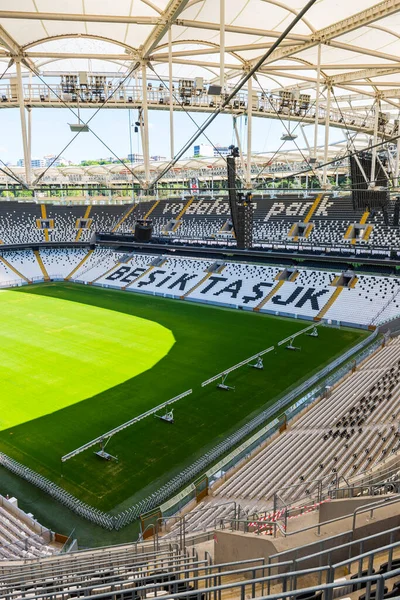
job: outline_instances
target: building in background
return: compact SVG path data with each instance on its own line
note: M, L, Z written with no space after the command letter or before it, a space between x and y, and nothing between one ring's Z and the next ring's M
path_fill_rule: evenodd
M204 157L215 157L226 156L230 155L230 151L229 147L224 147L219 145L213 146L204 144L194 145L194 150L193 155L195 158Z
M33 168L37 168L46 167L46 163L45 159L33 158L31 160L31 167ZM17 166L20 167L24 167L25 163L24 159L19 159L17 162Z
M71 162L62 157L58 157L58 159L56 155L46 155L45 157L44 155L45 165L46 167L50 166L50 165L54 167L62 166L66 166L70 164L71 164Z
M200 144L194 146L194 150L193 155L195 158L204 157L213 157L214 155L214 148L210 145Z
M133 154L128 154L127 160L131 163L139 163L144 161L143 155L142 155L135 153Z

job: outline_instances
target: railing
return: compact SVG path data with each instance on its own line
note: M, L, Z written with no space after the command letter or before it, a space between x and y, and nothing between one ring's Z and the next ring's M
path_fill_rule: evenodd
M324 592L324 600L345 595L347 590L358 590L366 587L366 599L382 600L385 593L385 582L400 577L400 568L382 573L372 573L372 568L368 568L369 575L363 576L359 572L353 580L341 579L334 582L334 572L338 565L324 565L310 569L304 569L292 572L270 574L272 568L287 566L263 564L262 559L258 559L261 564L239 568L240 562L209 566L194 567L184 570L177 568L169 573L163 574L162 582L155 581L154 574L142 577L138 581L112 583L112 591L103 591L105 586L101 583L96 585L90 584L84 587L84 592L80 596L80 600L92 600L95 594L97 600L109 600L110 595L115 596L121 593L128 595L136 595L144 599L162 596L163 600L198 600L203 597L208 600L212 598L239 598L244 599L248 597L269 600L292 599L300 596L313 597L318 592ZM297 587L297 581L311 576L318 577L326 582L318 585L310 585L306 587ZM54 592L43 595L43 591L29 592L30 600L37 600L54 596ZM16 599L19 592L4 594L4 600ZM181 585L185 587L185 591L175 593ZM366 553L364 557L369 558L374 553ZM164 588L168 585L171 591L166 593ZM59 589L56 593L63 595L63 590ZM270 593L271 587L275 587L274 593ZM375 586L375 590L371 593L371 586ZM183 573L183 578L179 578L179 573ZM225 578L229 583L221 583ZM52 589L51 583L46 589ZM194 575L189 575L192 570Z
M393 496L389 496L380 501L376 502L356 508L352 513L338 517L303 528L289 533L282 528L281 532L284 537L292 536L309 531L316 530L317 535L321 535L321 527L342 521L352 518L352 531L354 532L356 528L356 520L357 514L360 514L364 512L371 512L371 517L375 510L389 506L400 502L400 496L396 496L393 500Z
M288 239L268 239L258 238L254 236L252 250L263 249L269 249L278 252L287 250L291 252L295 251L300 252L318 252L319 255L324 254L334 259L336 255L350 256L352 257L361 255L372 256L381 256L390 257L392 253L399 250L400 245L381 246L377 245L355 243L357 244L349 246L343 242L329 243L314 242L309 240L294 242ZM236 247L236 241L231 235L223 237L217 234L213 235L195 236L180 235L179 230L169 235L153 235L161 240L168 238L170 242L179 244L184 243L191 244L221 246L225 247L229 246ZM254 227L256 235L257 233L257 227L259 223L255 222Z
M127 107L135 107L143 103L143 88L138 86L122 86L112 96L112 91L108 89L96 90L69 90L58 84L50 88L43 84L23 84L24 100L25 104L43 106L49 105L63 107L71 104L80 108L97 106L107 101L106 108ZM255 91L252 98L252 104L253 114L275 118L314 121L316 112L313 102L305 103L301 106L294 103L290 106L283 106L279 95L267 94ZM356 111L342 110L331 107L329 111L329 116L331 125L349 129L374 131L374 116L367 117ZM221 96L209 95L207 91L202 90L189 98L179 98L173 91L172 104L175 109L196 110L211 112L223 101ZM146 93L149 106L153 108L168 109L170 102L170 92L162 86L153 88L150 84ZM3 83L0 87L0 107L18 106L18 98L14 87ZM242 91L233 98L229 105L229 109L240 114L247 111L248 105L248 93ZM318 109L318 118L321 122L325 122L327 111L325 105L320 105ZM394 129L394 124L386 124L381 133L391 135Z
M286 509L273 513L268 519L256 519L252 518L240 519L235 519L227 517L219 519L217 524L220 529L225 529L225 523L234 531L242 531L246 533L252 532L258 535L262 534L266 532L276 538L278 533L283 537L291 537L299 534L316 530L316 535L321 535L321 529L325 526L344 521L348 519L352 518L352 526L349 531L354 534L356 527L356 521L357 515L369 512L372 519L374 511L391 506L400 502L400 496L396 495L395 497L389 496L379 501L361 506L357 508L351 513L344 515L322 522L317 523L291 532L287 532L288 512ZM281 517L283 517L284 523L280 524Z
M18 287L26 284L26 281L20 278L21 279L15 279L11 280L3 281L0 282L0 288L9 288Z

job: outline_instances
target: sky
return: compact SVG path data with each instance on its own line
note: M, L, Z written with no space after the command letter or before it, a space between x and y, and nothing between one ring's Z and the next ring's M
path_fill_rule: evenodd
M71 133L68 123L76 123L78 118L67 109L33 108L32 113L32 158L41 158L46 155L60 155L74 163L79 163L83 160L93 160L109 157L114 153L120 158L126 157L130 152L129 113L133 124L137 119L137 110L101 109L90 123L90 127L112 151L108 150L92 133L80 133L69 147L65 149L75 134ZM19 109L7 109L0 110L0 158L3 162L15 164L23 155ZM252 153L259 153L276 150L283 143L279 140L284 130L283 124L278 120L253 117L253 132ZM170 151L169 134L169 113L165 111L151 110L149 116L150 154L169 158ZM202 136L196 143L228 145L235 143L232 115L219 115L206 133L209 140ZM209 115L198 113L187 114L176 112L174 116L175 130L175 154L179 151L197 129L191 118L200 126ZM247 151L246 117L240 117L237 124L243 144L243 150ZM135 133L132 126L132 152L142 154L139 134ZM345 137L340 130L331 128L330 135L332 142L341 140ZM96 111L84 108L81 112L81 119L87 122ZM296 141L300 148L305 148L305 142L298 126L295 132L299 135ZM307 126L305 130L309 140L313 140L313 126ZM323 145L324 135L324 127L319 127L319 144ZM296 146L287 141L282 149L288 150ZM185 156L193 156L193 146ZM297 124L291 123L292 129Z

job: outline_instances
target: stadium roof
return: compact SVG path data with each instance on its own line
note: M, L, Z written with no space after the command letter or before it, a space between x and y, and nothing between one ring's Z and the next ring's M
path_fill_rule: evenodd
M272 44L305 4L304 0L226 0L223 4L218 0L103 0L14 0L7 5L13 10L0 10L0 56L5 68L11 56L23 56L27 65L40 71L66 73L74 71L111 72L121 77L138 60L148 60L162 78L168 76L168 35L171 28L174 77L183 78L202 76L207 82L219 81L221 64L228 83L233 84ZM318 0L278 49L273 52L259 72L259 83L268 90L297 87L315 95L318 48L321 48L322 75L326 83L334 85L337 102L349 104L355 109L359 106L371 104L378 94L388 110L397 111L400 106L399 74L400 70L400 0L386 0L377 4L372 0ZM221 4L225 5L224 34L221 37ZM221 52L221 39L226 50Z
M43 184L67 184L78 185L82 183L101 184L108 183L117 185L132 182L132 174L122 163L111 163L100 165L72 165L47 168ZM290 172L297 173L304 167L304 150L293 149L289 151L269 152L252 155L251 162L251 171L253 179L261 176L266 179L286 177ZM194 177L202 179L225 177L226 167L226 162L223 157L209 157L207 158L197 158L183 159L177 162L165 178L166 183ZM330 161L337 161L330 169L330 173L348 171L342 159L346 156L348 150L345 141L330 145L328 155ZM150 161L150 171L154 175L160 172L168 165L168 161ZM145 172L145 166L143 162L135 164L129 164L130 168L139 179L143 179ZM13 183L12 179L6 175L6 171L0 172L0 183ZM25 168L12 166L12 172L19 177L23 178ZM36 167L32 169L35 176L39 176L46 170L42 167ZM317 156L318 160L323 160L324 150L318 147ZM361 147L360 142L355 141L355 147Z

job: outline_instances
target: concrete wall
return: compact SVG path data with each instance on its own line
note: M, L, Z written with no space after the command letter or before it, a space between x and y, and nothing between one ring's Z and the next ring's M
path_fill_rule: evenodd
M215 564L259 558L263 558L267 559L270 555L276 553L275 541L272 537L266 536L258 536L254 534L246 534L234 532L222 531L217 530L215 536L215 543L214 552Z
M373 496L363 496L357 498L343 499L335 500L322 504L319 511L319 524L329 520L353 514L354 510L362 506L379 501L379 497Z
M287 561L317 553L321 551L324 538L338 535L341 537L325 542L324 547L332 549L330 558L333 563L343 561L349 558L349 549L342 550L337 547L349 541L367 537L376 534L383 534L374 540L364 543L363 553L389 543L389 534L384 533L388 530L398 527L399 529L392 541L400 541L400 501L396 504L382 507L375 511L372 518L369 512L357 516L355 532L351 533L353 521L352 517L321 527L320 536L316 528L305 531L300 531L302 527L301 517L298 521L298 533L294 532L292 536L274 538L269 536L260 536L235 532L216 531L215 548L215 563L261 558L268 559L271 555L285 551L285 555L280 561ZM358 506L367 504L365 497L361 499L339 500L331 503L331 512L325 515L329 519L332 515L349 514ZM301 564L303 569L318 566L319 558L317 557ZM359 548L356 544L351 555L356 556L359 552ZM378 500L374 496L373 501Z

